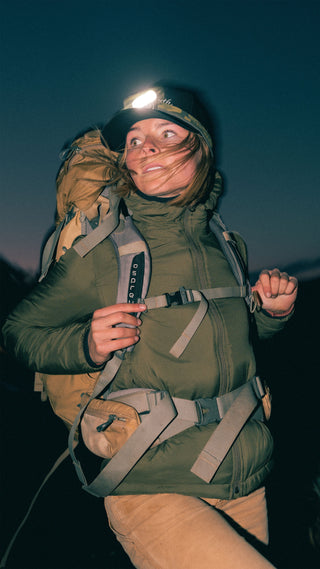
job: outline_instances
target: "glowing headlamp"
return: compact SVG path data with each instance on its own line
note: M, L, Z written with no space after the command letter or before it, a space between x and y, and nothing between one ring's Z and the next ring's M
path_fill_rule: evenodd
M128 109L132 108L135 109L154 108L158 105L162 95L159 89L148 89L148 90L135 94L125 99L123 109Z
M134 108L142 108L147 106L154 102L157 98L157 93L153 90L148 90L148 91L136 97L133 101L131 106Z

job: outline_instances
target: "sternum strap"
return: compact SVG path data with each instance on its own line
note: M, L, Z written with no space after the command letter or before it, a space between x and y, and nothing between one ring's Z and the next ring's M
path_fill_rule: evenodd
M189 323L182 332L180 336L170 350L170 354L177 358L180 357L188 345L191 339L200 325L207 312L209 306L208 301L213 299L234 298L245 298L248 294L248 287L244 284L243 286L227 287L221 287L197 290L186 289L182 287L174 293L168 293L153 297L147 297L144 301L148 309L168 307L179 304L180 305L188 304L194 302L200 301L198 309ZM171 298L176 299L180 297L181 301L176 301L170 302Z

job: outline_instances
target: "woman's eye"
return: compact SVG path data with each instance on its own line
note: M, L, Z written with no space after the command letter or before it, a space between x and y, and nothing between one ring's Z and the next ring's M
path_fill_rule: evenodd
M129 146L132 147L136 147L140 145L141 143L141 141L137 138L132 138L129 142Z
M167 139L175 136L175 132L173 131L167 130L163 132L163 138Z

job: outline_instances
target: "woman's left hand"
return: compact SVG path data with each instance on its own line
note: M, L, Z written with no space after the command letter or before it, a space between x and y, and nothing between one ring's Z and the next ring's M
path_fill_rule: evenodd
M259 278L252 290L257 291L261 301L262 308L267 311L276 316L284 316L290 313L296 300L298 286L298 282L296 278L291 276L284 272L281 272L276 268L272 270L264 270L260 273Z

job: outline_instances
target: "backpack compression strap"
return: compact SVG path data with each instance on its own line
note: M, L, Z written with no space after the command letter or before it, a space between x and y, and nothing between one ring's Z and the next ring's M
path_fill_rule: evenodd
M81 234L86 236L82 240L72 246L82 258L104 239L108 236L115 230L119 223L119 208L120 198L114 193L115 186L106 186L101 195L109 200L110 207L108 212L101 222L97 227L93 228L90 222L83 213L82 220ZM53 261L60 236L63 229L72 219L74 215L72 210L66 214L64 219L50 236L47 241L42 252L39 282L41 282L47 274L50 267Z
M115 186L106 186L101 195L108 198L109 202L109 211L98 226L94 230L89 222L85 217L84 220L83 232L86 236L73 246L73 247L80 256L83 257L114 231L119 224L119 209L120 199L113 190L115 189Z

